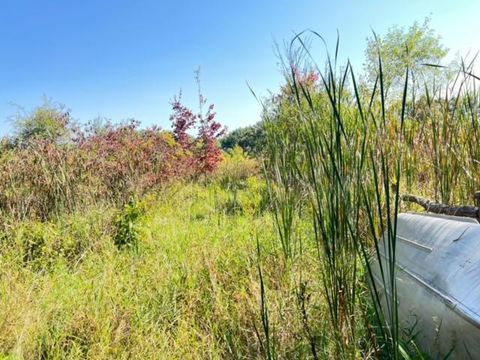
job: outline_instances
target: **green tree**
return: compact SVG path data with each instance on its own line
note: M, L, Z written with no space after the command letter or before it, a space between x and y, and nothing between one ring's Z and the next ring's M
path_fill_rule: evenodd
M61 105L53 104L46 100L43 105L36 108L31 113L19 113L14 120L15 135L13 141L16 146L23 146L33 140L38 139L46 140L56 142L66 141L70 134L71 117L70 112Z
M265 134L262 122L259 122L254 125L236 129L228 133L227 135L220 139L221 146L223 150L233 149L237 146L241 147L243 151L247 152L252 155L256 155L260 154L263 149L265 145Z
M447 55L448 51L441 43L441 39L430 26L430 19L426 18L422 23L416 22L408 28L395 26L390 28L384 36L375 36L373 35L367 38L366 61L364 65L368 81L373 84L379 75L378 57L379 53L382 59L383 79L387 89L394 91L403 88L405 80L406 69L409 68L409 81L415 90L419 84L419 79L422 78L427 81L431 81L432 77L441 71L436 68L423 65L426 64L434 64L438 65L443 58Z

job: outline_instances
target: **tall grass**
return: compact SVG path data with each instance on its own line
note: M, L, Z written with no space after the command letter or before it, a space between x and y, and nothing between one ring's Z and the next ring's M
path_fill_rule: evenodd
M291 43L285 63L286 83L273 106L264 110L268 149L265 161L265 173L274 206L274 214L286 262L292 264L286 271L296 272L295 262L303 260L294 254L296 219L303 218L310 222L312 234L306 241L311 241L318 264L318 277L327 306L320 320L330 335L328 357L341 358L369 357L408 358L410 349L398 316L396 285L396 217L401 208L400 193L406 191L425 194L445 203L468 202L478 186L479 172L476 142L478 131L478 93L475 81L464 66L450 83L438 84L426 81L421 89L412 89L409 80L410 70L406 69L401 92L387 92L382 66L382 53L378 54L378 77L372 86L359 83L349 61L343 67L338 64L338 43L333 57L327 54L324 69L320 69L311 56L305 40L305 34L299 34ZM313 338L311 356L319 358ZM311 333L306 322L306 334ZM298 316L305 317L300 309Z
M109 127L81 135L74 141L36 139L0 149L0 355L22 358L298 358L329 359L374 358L407 358L419 352L398 316L396 282L396 221L398 212L417 208L399 202L404 191L447 203L468 203L480 184L479 114L480 94L472 63L463 62L458 73L447 82L426 82L412 94L411 73L407 68L398 93L385 88L381 52L378 57L378 78L370 85L359 80L350 63L338 64L338 47L320 68L311 57L302 34L293 39L285 64L286 83L265 110L266 149L263 166L265 182L257 178L258 163L237 149L226 155L208 184L175 182L190 177L192 160L187 147L167 132L138 129L135 124Z

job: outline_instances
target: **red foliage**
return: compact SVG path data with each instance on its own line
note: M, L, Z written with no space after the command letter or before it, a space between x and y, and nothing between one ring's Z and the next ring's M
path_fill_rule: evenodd
M298 67L293 66L292 69L295 79L296 82L302 86L307 87L312 87L318 85L319 75L316 71L311 70L305 71L300 70Z
M170 120L172 123L173 132L176 140L184 149L189 150L192 144L192 140L189 134L188 135L188 130L194 127L197 120L197 116L191 110L184 106L181 102L181 92L178 97L174 97L174 99L171 104L172 106L173 113L170 117Z
M149 190L163 186L176 179L191 175L191 170L186 157L181 147L169 133L154 128L143 130L138 128L138 122L133 121L127 124L116 126L110 125L97 129L90 128L85 131L76 130L73 142L59 143L46 139L36 139L31 141L24 147L13 148L2 153L0 157L0 212L5 211L15 217L22 218L26 216L47 219L53 214L74 210L84 205L105 200L118 205L124 205L131 196L140 196Z
M217 167L222 158L222 154L216 140L225 133L226 129L219 123L215 120L216 114L213 110L215 105L211 104L208 108L206 115L201 114L196 115L181 103L179 98L175 98L172 104L173 113L170 118L172 125L175 137L184 150L190 164L196 174L207 174L213 172ZM186 132L195 126L198 121L198 137L194 139ZM199 96L200 104L200 109L206 103L206 99L200 94Z
M216 140L226 132L226 128L216 121L215 120L216 113L213 110L215 105L211 104L205 116L201 117L199 131L199 145L197 151L197 172L204 174L210 173L215 170L222 159L222 154Z
M129 193L134 189L138 192L142 192L147 189L183 175L186 170L186 166L182 166L183 156L179 151L179 146L170 136L170 142L167 134L155 128L143 130L138 129L139 123L132 120L129 124L118 126L111 126L101 132L93 134L83 139L79 144L79 149L90 155L85 159L88 171L99 175L103 184L109 192L118 194Z
M283 85L281 88L280 94L276 97L289 97L293 95L293 83L294 81L299 91L303 91L301 89L311 90L316 88L319 84L320 77L317 71L311 70L302 70L297 66L292 64L290 71L287 75L287 84Z
M140 129L138 120L120 125L89 126L85 128L71 127L65 139L34 137L18 146L14 142L0 153L0 214L5 212L19 218L30 217L45 219L65 211L70 212L98 201L106 201L122 206L133 196L140 196L150 189L163 186L173 180L213 172L221 160L221 151L217 144L217 138L223 134L225 130L215 119L216 115L211 104L205 115L195 114L181 103L179 96L172 103L173 114L170 118L173 126L173 134L156 128ZM195 139L187 133L198 124L198 135ZM206 102L200 95L201 107Z

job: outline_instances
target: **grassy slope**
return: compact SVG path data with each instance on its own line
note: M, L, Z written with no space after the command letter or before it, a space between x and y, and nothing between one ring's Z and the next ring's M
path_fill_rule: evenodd
M3 241L0 262L0 354L11 359L29 358L200 358L257 357L261 351L255 329L262 333L259 317L259 287L255 236L259 236L266 252L274 252L274 231L268 214L254 215L259 185L255 179L251 186L239 194L245 210L242 214L227 215L229 194L215 186L206 187L195 185L179 186L154 200L149 200L146 213L137 226L140 234L138 251L117 249L112 242L111 209L101 209L60 219L51 224L31 223L15 224Z

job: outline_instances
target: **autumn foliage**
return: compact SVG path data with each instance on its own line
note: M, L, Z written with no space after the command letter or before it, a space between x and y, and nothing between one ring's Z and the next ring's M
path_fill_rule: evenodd
M203 106L207 103L205 98L199 94L200 108L200 113L196 114L181 103L181 94L173 99L172 106L173 113L170 118L175 139L181 147L194 174L199 175L207 175L215 171L222 158L222 153L218 145L218 138L224 134L227 129L215 120L216 116L216 112L214 112L214 105L210 104L205 114L202 113ZM197 128L198 133L195 138L187 132Z
M174 125L173 133L154 127L142 129L138 120L120 124L91 124L81 128L75 125L68 112L58 108L37 108L22 125L28 123L11 139L4 139L0 146L0 214L22 219L27 217L45 219L64 212L70 212L98 202L106 202L123 207L132 197L138 197L149 191L163 187L176 180L193 178L213 172L221 160L221 153L215 140L222 132L222 126L214 120L213 104L204 117L191 111L181 104L179 97L172 104L173 113L171 119ZM194 137L187 132L199 124L198 136Z

